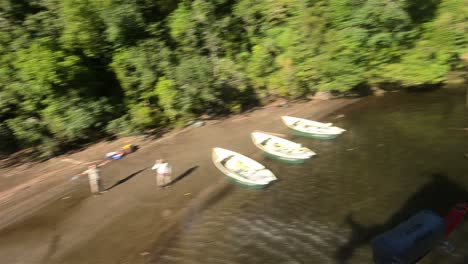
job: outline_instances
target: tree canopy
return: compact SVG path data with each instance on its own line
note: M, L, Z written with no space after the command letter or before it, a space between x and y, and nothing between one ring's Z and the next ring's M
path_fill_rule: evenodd
M199 115L238 112L255 103L261 103L276 97L299 98L321 90L345 92L363 85L369 86L391 84L409 88L416 86L438 84L444 81L448 72L461 66L460 58L468 52L468 6L465 0L306 0L105 0L101 1L81 0L1 0L0 5L0 140L3 144L0 154L26 147L33 147L47 157L62 149L107 135L124 135L175 124Z

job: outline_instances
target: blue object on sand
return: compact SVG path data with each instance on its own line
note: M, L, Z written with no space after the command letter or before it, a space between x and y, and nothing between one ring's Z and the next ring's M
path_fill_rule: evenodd
M124 155L123 153L113 152L108 153L106 154L106 158L116 160L120 160Z
M372 242L374 261L377 264L409 264L414 263L423 257L443 238L445 230L445 225L443 219L432 211L427 210L423 210L406 221L402 223L393 229L382 234L376 237Z

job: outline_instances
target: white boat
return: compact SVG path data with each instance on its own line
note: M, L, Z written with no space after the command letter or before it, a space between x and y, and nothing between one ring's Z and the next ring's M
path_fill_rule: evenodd
M316 155L316 153L300 144L272 135L260 132L252 132L251 136L253 144L263 151L264 151L266 155L276 159L291 163L302 163L306 160Z
M237 183L250 188L263 188L273 181L278 180L271 171L267 169L261 164L252 159L238 153L222 148L213 148L212 153L213 164L224 174L230 179Z
M309 120L301 118L294 117L288 116L282 116L282 119L285 124L289 127L289 126L300 122L308 124L309 126L320 127L330 127L334 124L330 123L324 123L316 121Z
M337 137L347 130L334 126L330 123L322 123L306 119L287 116L283 116L282 119L286 126L287 126L292 130L294 134L301 136L316 138L325 139L332 139Z

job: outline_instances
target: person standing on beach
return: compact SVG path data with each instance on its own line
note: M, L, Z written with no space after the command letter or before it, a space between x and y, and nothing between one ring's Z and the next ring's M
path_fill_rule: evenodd
M84 171L81 175L87 174L88 176L90 186L90 190L92 194L100 194L103 190L102 182L97 165L92 165L88 167L88 170Z
M152 170L156 170L157 175L156 179L157 183L157 186L161 187L165 186L171 182L171 175L172 169L170 165L165 161L162 159L157 159L152 169Z

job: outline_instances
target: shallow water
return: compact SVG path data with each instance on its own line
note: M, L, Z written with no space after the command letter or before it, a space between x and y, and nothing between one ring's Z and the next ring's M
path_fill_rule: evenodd
M370 97L339 112L346 116L339 118L333 115L323 119L349 130L338 139L327 141L287 136L294 141L299 142L317 152L318 156L302 165L285 164L264 157L259 151L250 156L264 164L282 179L264 190L251 190L236 186L234 191L190 221L185 224L182 232L178 233L161 253L155 263L327 263L372 263L370 244L371 239L423 209L431 209L444 216L455 203L468 200L468 131L456 130L468 126L468 109L465 103L465 91L463 87L448 87L437 91L418 93L396 92L380 97ZM440 248L435 249L421 263L468 263L468 220L454 232L448 241L457 248L450 254ZM210 172L221 175L214 166Z

